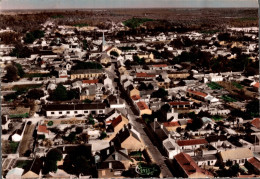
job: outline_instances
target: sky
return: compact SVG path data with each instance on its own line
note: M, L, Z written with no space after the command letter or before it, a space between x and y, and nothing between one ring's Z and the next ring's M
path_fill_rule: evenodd
M0 10L15 9L49 9L80 8L161 8L165 7L170 8L183 8L187 7L196 8L223 8L232 7L236 8L241 7L253 7L258 8L258 0L0 0Z

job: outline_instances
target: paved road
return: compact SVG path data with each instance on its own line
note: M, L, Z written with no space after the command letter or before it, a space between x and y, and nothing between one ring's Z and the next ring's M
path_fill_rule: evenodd
M145 145L148 151L148 152L152 158L152 161L159 165L161 169L161 177L173 177L171 172L170 172L168 167L166 165L164 161L165 160L164 156L162 156L159 150L153 144L143 129L142 124L136 121L137 117L137 116L134 115L129 106L127 106L127 110L128 118L130 122L140 134L141 138Z
M157 147L153 145L153 144L145 132L143 128L143 124L140 123L135 120L139 118L139 117L134 114L133 110L135 110L135 109L129 96L123 91L122 86L120 83L121 82L118 82L118 86L120 90L120 92L126 101L127 119L128 117L129 121L135 128L140 134L141 138L144 143L147 150L149 154L152 158L152 161L159 165L161 170L161 174L160 177L173 177L173 176L169 169L166 165L164 161L165 159L157 148ZM115 70L116 74L119 75L119 74L118 70ZM115 68L118 69L117 67Z

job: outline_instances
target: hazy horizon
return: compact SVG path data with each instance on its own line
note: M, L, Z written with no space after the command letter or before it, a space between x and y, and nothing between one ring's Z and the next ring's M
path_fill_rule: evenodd
M143 9L148 8L258 8L259 6L257 0L217 0L219 1L211 0L84 0L73 0L69 1L65 0L11 0L13 1L7 0L2 0L0 3L0 10L42 10L77 9L120 9L118 8L126 9L139 8Z

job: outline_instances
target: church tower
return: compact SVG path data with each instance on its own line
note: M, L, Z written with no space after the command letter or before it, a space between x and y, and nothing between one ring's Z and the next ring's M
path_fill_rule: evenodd
M104 33L103 31L102 45L102 52L105 51L106 45Z

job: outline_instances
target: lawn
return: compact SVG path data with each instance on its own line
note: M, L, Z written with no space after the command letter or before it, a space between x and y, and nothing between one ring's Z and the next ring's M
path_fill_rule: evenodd
M218 84L214 82L211 82L207 84L211 89L215 90L218 89L216 90L221 89L224 88Z
M17 149L19 145L19 142L15 142L6 140L2 140L2 150L3 154L12 154L16 153Z
M221 121L222 120L221 116L216 115L212 117L215 121Z
M232 85L239 89L242 89L244 87L242 85L236 82L232 82Z
M224 101L229 102L236 102L238 100L236 100L231 97L227 95L224 95L221 97Z
M78 23L80 24L75 24L72 26L79 27L85 27L89 25L84 23Z
M30 160L18 160L16 163L16 167L21 168L25 168L23 167L29 166L27 165L33 162Z

